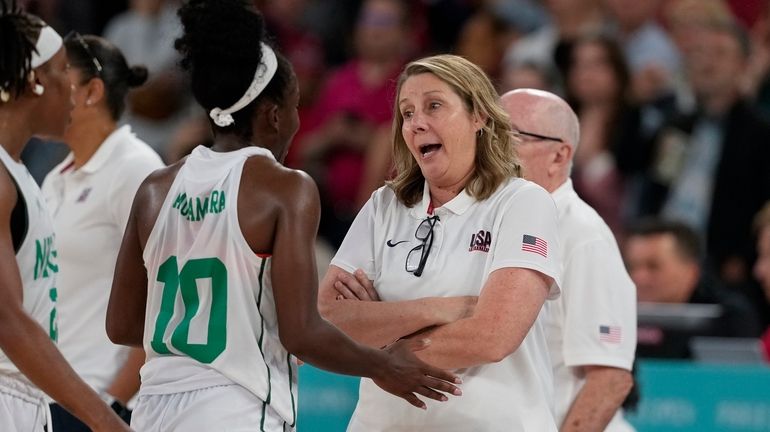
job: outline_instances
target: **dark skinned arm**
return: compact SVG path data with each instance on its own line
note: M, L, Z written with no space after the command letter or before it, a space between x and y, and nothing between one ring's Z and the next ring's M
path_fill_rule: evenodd
M106 326L107 334L111 341L117 344L142 348L148 279L142 256L142 248L139 237L138 228L139 221L138 212L148 203L147 180L143 184L138 191L133 204L117 260L107 312Z
M0 347L17 368L35 385L95 431L128 431L129 429L87 384L83 382L69 365L51 340L46 332L23 308L23 287L13 246L10 228L10 216L18 198L16 190L6 170L0 167L0 278L3 282L0 286L0 296L3 300L0 304Z
M123 364L107 390L107 392L119 402L125 406L132 397L136 394L140 387L140 370L144 363L146 356L143 349L135 348L131 348L127 357Z

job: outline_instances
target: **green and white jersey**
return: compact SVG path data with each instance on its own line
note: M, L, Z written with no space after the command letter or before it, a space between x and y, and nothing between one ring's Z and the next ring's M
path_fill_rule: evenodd
M145 246L144 260L149 280L145 323L144 346L148 359L141 371L142 383L140 394L165 394L191 391L218 385L238 384L246 388L277 412L288 425L294 425L296 417L297 362L280 343L277 318L270 276L270 256L256 256L249 246L240 229L237 212L237 199L244 162L251 156L273 158L272 154L263 148L251 147L228 153L218 153L199 146L194 150L176 176Z
M55 305L57 294L55 286L55 276L58 271L56 260L57 253L54 243L53 223L39 188L27 169L22 163L15 161L0 145L0 159L15 182L20 193L19 202L23 201L26 207L27 223L27 230L16 256L23 288L23 308L50 336L55 342L57 338L56 310ZM25 382L30 383L4 353L0 349L0 374L12 376Z

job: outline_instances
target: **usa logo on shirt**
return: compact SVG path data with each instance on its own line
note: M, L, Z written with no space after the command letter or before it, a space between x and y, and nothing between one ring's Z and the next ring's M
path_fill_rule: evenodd
M476 233L473 233L471 236L469 248L469 252L478 251L485 252L489 252L490 247L492 240L491 232L483 230L481 230Z

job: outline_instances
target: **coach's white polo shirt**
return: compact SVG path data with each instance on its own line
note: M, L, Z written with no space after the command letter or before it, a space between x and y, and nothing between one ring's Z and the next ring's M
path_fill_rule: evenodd
M105 329L106 310L111 288L116 260L134 196L140 184L149 173L163 166L161 159L149 146L137 138L127 124L113 132L101 145L93 156L79 169L75 169L72 153L48 174L43 183L42 190L53 216L57 242L59 271L57 275L59 335L59 348L78 374L97 391L104 392L125 360L128 348L115 345L108 339Z
M377 190L358 215L332 263L350 272L362 267L374 283L383 301L409 300L433 296L457 296L478 295L491 272L508 266L534 269L554 279L549 298L558 297L561 275L560 249L557 237L555 204L547 192L533 183L520 179L510 179L487 200L477 201L464 192L433 212L440 218L434 228L434 240L422 277L417 277L405 270L407 253L422 242L415 237L416 228L428 215L430 199L426 183L422 201L410 209L402 205L388 186ZM368 379L362 379L358 404L349 427L350 431L505 431L556 431L552 410L552 374L542 324L538 319L516 352L500 362L457 371L463 379L461 398L450 396L447 402L426 401L428 410L416 409L404 401L383 391Z
M608 366L631 370L636 346L636 288L627 272L613 234L598 214L575 193L571 180L567 181L552 194L558 210L559 236L564 257L563 294L557 301L547 303L544 309L547 337L551 358L554 364L556 415L557 423L561 425L575 397L585 382L577 367L589 365ZM633 430L623 419L619 411L605 430L615 432Z

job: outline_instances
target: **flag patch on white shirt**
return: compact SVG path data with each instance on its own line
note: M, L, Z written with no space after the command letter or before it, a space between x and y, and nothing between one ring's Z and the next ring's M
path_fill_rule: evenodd
M547 258L548 252L548 246L546 241L538 237L530 235L523 235L523 237L521 249L522 251L535 253Z
M615 326L599 325L599 337L600 341L611 343L620 343L622 338L620 326Z

